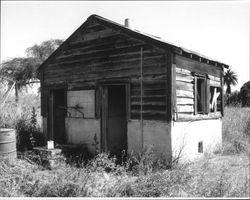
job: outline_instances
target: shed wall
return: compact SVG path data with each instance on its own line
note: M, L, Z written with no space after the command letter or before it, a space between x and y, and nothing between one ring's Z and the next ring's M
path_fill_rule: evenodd
M170 123L158 121L148 120L144 120L143 123L143 137L142 135L141 128L141 124L140 120L130 120L128 123L128 152L140 152L142 149L142 142L143 144L143 148L148 148L146 147L152 146L155 153L159 155L163 155L166 156L170 161L172 153L171 142L171 127Z
M217 99L218 108L218 112L210 113L208 109L207 115L200 115L195 112L195 105L196 107L195 100L196 96L195 95L195 78L194 74L198 74L203 75L208 78L206 79L207 83L208 90L210 86L221 87L222 83L222 69L207 63L201 62L184 57L185 56L175 55L174 64L175 62L175 77L173 77L175 80L176 100L176 104L175 111L178 119L182 120L201 119L213 118L217 118L221 117L222 98ZM208 91L205 92L209 95L206 96L206 101L209 103L211 97Z
M173 156L174 158L182 150L181 157L182 161L188 160L192 160L200 157L204 155L204 153L212 153L222 145L222 123L221 118L217 119L212 119L195 121L185 122L172 122L171 131L172 148ZM203 141L203 153L198 153L198 143Z
M99 151L100 149L100 120L98 119L91 119L73 118L67 118L65 119L66 131L67 143L70 144L79 144L83 145L87 147L91 153L96 153L94 152L98 149L95 149L97 146ZM96 136L98 144L96 147L94 137Z
M143 119L154 119L159 120L166 119L166 104L167 95L169 91L166 82L168 78L167 71L167 63L166 52L152 45L139 40L135 39L112 28L93 22L84 31L73 38L68 45L64 47L58 55L54 57L48 65L44 66L42 70L43 76L43 90L41 99L42 101L42 114L46 116L47 100L48 90L54 87L63 87L69 90L79 90L87 86L91 88L97 89L99 81L106 80L110 80L129 79L131 92L130 101L131 119L138 119L140 116L140 94L141 96L140 85L141 67L142 65L143 83Z

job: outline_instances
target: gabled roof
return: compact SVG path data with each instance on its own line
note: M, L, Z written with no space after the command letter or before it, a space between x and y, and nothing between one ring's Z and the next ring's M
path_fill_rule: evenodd
M95 21L99 23L121 31L135 38L146 42L151 43L156 46L163 49L169 49L173 51L177 54L182 55L188 57L192 59L196 58L197 59L202 59L209 63L213 63L215 66L228 68L229 66L228 65L210 58L194 51L192 51L174 44L166 41L158 37L148 34L141 32L138 30L131 29L125 26L107 19L97 15L92 15L87 18L87 20L67 39L66 39L62 45L50 55L48 59L44 61L38 69L39 70L45 65L55 56L63 49L63 47L67 45L71 39L84 29L93 21Z

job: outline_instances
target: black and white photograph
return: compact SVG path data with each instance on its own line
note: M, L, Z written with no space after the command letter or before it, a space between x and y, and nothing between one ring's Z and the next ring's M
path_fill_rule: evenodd
M17 197L22 198L52 198L125 199L227 198L250 198L250 36L250 1L70 1L6 1L1 1L0 68L0 199Z

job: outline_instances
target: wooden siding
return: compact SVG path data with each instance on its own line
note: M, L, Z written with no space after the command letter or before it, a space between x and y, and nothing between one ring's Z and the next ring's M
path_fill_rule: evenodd
M198 61L192 60L183 56L175 55L174 61L176 65L176 77L175 81L176 85L176 98L177 120L196 120L203 119L216 118L221 117L220 112L213 113L209 113L208 115L199 114L195 114L196 109L195 108L195 78L194 73L202 75L208 78L206 82L207 87L207 110L209 110L209 104L210 96L209 87L221 87L221 69L217 67L204 63ZM221 104L221 100L216 103ZM221 109L217 110L220 111Z
M220 78L221 70L221 68L217 67L204 63L187 58L182 56L176 55L175 58L175 60L177 67L182 68L182 69L198 73L202 74L206 75L205 74L214 76Z
M176 99L178 118L180 115L181 114L193 114L194 112L194 78L189 70L181 68L177 64L176 71Z
M132 119L139 119L140 115L140 69L141 61L143 64L143 119L166 119L166 109L167 87L166 83L167 77L167 61L165 52L149 44L132 38L117 31L96 23L88 26L87 29L76 37L67 45L62 49L60 53L45 66L43 68L44 85L49 88L56 84L59 85L67 85L67 89L74 90L83 88L87 85L97 88L98 82L107 79L122 79L126 78L130 80L130 107ZM46 94L43 92L42 102L44 110L46 107ZM142 59L141 59L141 48L142 50Z

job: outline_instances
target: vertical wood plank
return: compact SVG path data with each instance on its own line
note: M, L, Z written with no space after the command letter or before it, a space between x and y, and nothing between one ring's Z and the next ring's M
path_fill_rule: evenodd
M224 84L224 76L223 69L222 67L221 76L221 113L223 117L224 115L224 86L223 88Z
M130 87L130 83L129 83L127 84L126 85L126 105L127 109L126 110L127 114L126 117L127 115L127 120L131 119L131 98Z
M98 119L100 118L100 101L101 103L100 96L101 96L100 93L100 87L96 87L95 94L95 118Z
M198 106L197 99L197 77L194 77L194 113L196 116L197 112L197 104Z
M172 119L176 120L174 119L177 118L178 120L178 114L176 108L176 65L174 64L172 64L171 74L172 80L172 93L171 98L172 96L171 103L172 101L171 106L171 111ZM172 60L174 61L173 57Z
M206 98L205 101L206 101L206 105L205 112L208 113L209 113L210 109L209 104L210 106L210 84L209 79L205 79L206 81L205 80L206 84L206 91L205 95L206 93L205 98Z
M101 105L102 103L101 108L101 116L102 114L101 121L101 127L102 125L101 134L101 143L102 151L106 152L107 150L107 113L108 107L107 109L108 103L108 90L106 86L102 86L101 89L102 100Z
M53 90L50 90L49 99L49 139L53 140L54 138L54 94Z
M173 114L172 99L172 78L173 80L172 73L173 55L170 51L166 51L166 78L167 76L166 85L166 118L169 123L172 119Z
M64 92L64 106L67 107L67 90L65 87ZM67 110L64 110L64 115L66 118L67 114Z
M216 98L214 108L214 112L217 112L217 100ZM215 94L218 92L216 87L215 90Z

